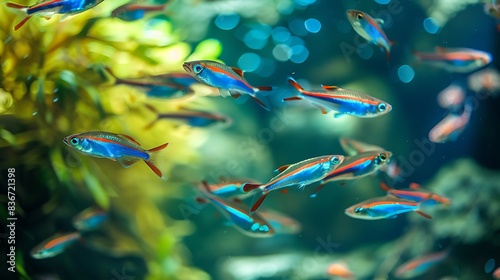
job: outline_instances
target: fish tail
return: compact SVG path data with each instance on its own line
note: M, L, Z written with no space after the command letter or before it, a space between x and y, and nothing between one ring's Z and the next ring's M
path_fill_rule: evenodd
M259 105L268 111L270 111L271 106L269 100L265 97L263 96L257 97L257 95L255 94L251 95L250 95Z
M430 214L425 213L420 210L418 210L415 212L425 218L430 219L432 219L432 216L428 215Z
M28 16L26 17L15 26L14 29L16 31L22 27L31 17L32 16Z
M123 79L118 78L111 69L110 67L106 66L104 66L104 70L110 74L115 80L115 84L119 84L122 80Z
M158 115L158 112L154 107L149 104L148 104L143 105L149 110L155 114ZM144 127L144 130L148 130L149 129L158 121L158 116L157 118L148 124Z
M252 191L261 187L261 185L260 184L246 183L242 186L244 192L248 193L248 192Z
M289 84L293 86L295 88L301 93L305 91L303 87L297 82L292 78L290 76L288 79Z
M253 214L261 205L269 193L269 191L265 191L265 190L260 188L256 188L247 195L253 196L252 203L252 205L249 211L249 214Z
M314 198L317 197L317 196L319 192L326 184L327 183L322 183L324 184L320 184L315 190L314 193L310 195L310 198Z
M26 10L30 7L26 5L22 5L10 2L5 3L5 5L10 8L17 9L24 11L28 11Z
M145 162L151 169L156 175L163 179L166 179L163 175L160 169L157 167L152 159L148 159L150 160L144 160ZM148 154L150 154L162 150L167 147L169 143L165 143L157 147L147 150Z

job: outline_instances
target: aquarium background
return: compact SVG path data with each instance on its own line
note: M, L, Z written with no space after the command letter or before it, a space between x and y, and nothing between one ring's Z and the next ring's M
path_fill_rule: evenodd
M0 23L0 141L2 196L1 218L8 225L9 173L15 173L15 272L10 272L4 260L0 279L342 279L328 273L330 264L344 261L355 276L346 279L399 279L394 272L399 265L413 258L448 249L447 258L412 279L495 279L492 273L500 264L500 175L499 170L499 87L480 94L467 85L471 75L485 69L498 69L500 52L499 21L485 12L484 5L492 1L433 1L219 0L170 0L164 12L155 12L135 21L124 21L110 16L112 10L128 1L105 1L92 9L61 21L59 14L48 20L34 16L16 32L12 27L24 17L22 12L7 8L2 0ZM200 203L196 199L202 195L195 186L203 179L212 184L231 179L247 178L266 183L277 167L321 155L344 154L338 139L344 137L355 139L390 150L401 169L400 177L392 179L382 173L354 180L329 183L316 198L309 198L317 183L300 190L293 186L288 193L272 192L261 207L276 210L300 222L300 232L254 239L231 227L213 205ZM182 62L202 59L219 61L245 70L245 77L251 85L274 87L268 97L274 108L268 112L246 96L236 99L221 97L216 89L195 84L190 95L180 98L153 98L138 88L117 83L104 67L109 67L117 77L133 78L183 71ZM385 180L394 188L407 188L412 181L452 200L451 207L428 209L434 218L429 221L414 213L401 214L398 218L370 221L345 216L344 209L369 198L386 195L379 187L379 180ZM85 156L63 144L63 137L93 129L131 135L147 149L169 142L169 146L159 153L157 163L168 179L163 182L142 161L125 170L117 162ZM301 101L283 103L280 99L298 94L286 81L291 76L307 89L318 89L322 85L335 85L364 92L392 104L392 112L375 118L332 117ZM436 95L453 82L463 86L474 107L468 125L455 141L434 144L428 140L429 131L449 113L437 104ZM413 51L432 52L435 47L479 49L493 54L493 62L473 73L454 73L416 61ZM29 255L33 248L51 236L75 231L72 218L87 207L100 207L110 216L98 229L82 232L82 239L52 258L36 259ZM358 36L346 18L347 9L359 9L384 20L383 29L394 45L388 62L384 51ZM188 107L228 115L232 124L195 128L181 121L164 119L145 129L156 117L144 104L154 106L158 112L178 112ZM12 229L3 226L0 244L8 262ZM166 1L151 1L146 4L162 4ZM32 5L31 0L18 3ZM243 202L251 204L251 196Z

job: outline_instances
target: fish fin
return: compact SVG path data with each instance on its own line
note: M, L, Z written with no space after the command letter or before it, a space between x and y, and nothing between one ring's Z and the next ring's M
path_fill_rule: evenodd
M380 182L380 188L385 191L387 192L391 190L391 188L384 182Z
M302 98L298 96L294 96L294 97L283 98L283 101L295 101L302 100Z
M154 120L148 124L142 129L147 130L151 129L158 120L159 119L156 119Z
M26 17L15 26L14 29L16 31L22 27L31 17L32 16L28 16Z
M221 96L225 98L232 95L231 94L228 90L223 89L219 89L219 92Z
M275 170L273 171L276 172L280 173L287 169L290 165L291 164L287 164L279 167Z
M322 113L323 114L327 114L328 112L329 111L325 108L317 104L314 104L314 106L318 108Z
M243 78L244 76L244 71L236 67L230 67L233 71L241 77Z
M255 201L250 209L249 213L252 214L259 208L269 193L270 192L263 192L261 191L261 193L256 201ZM256 190L256 191L260 191L261 190Z
M149 160L150 161L144 161L157 176L164 180L166 180L166 179L163 175L161 171L153 162Z
M386 50L386 62L390 62L390 50Z
M340 87L331 85L321 85L322 88L329 91L335 91L341 89Z
M197 203L202 204L206 204L208 201L205 199L200 197L196 197L195 200Z
M413 183L415 182L411 183L410 182L409 188L414 190L422 188L421 187L421 185L417 183Z
M282 189L281 192L283 194L287 194L289 190L290 189Z
M256 189L260 188L262 186L261 184L245 183L242 187L244 192L248 193L249 192Z
M374 21L379 24L382 25L384 24L384 20L379 18L375 18Z
M288 80L289 84L291 85L295 88L300 92L301 92L301 93L305 91L303 87L297 82L292 78L290 77Z
M252 95L251 96L259 105L265 109L265 110L270 111L270 105L267 99L265 99L265 97L260 98L256 97L258 96Z
M149 104L145 104L144 106L149 110L154 113L157 114L158 114L158 111L153 106Z
M165 143L161 145L150 149L146 151L149 152L157 152L167 147L169 143Z
M134 157L120 157L122 158L117 158L116 161L117 161L125 168L127 168L131 166L136 163L139 159L140 158Z
M235 99L240 98L238 97L242 96L242 94L236 91L229 90L228 93L229 91L230 96L234 98Z
M10 8L17 9L25 11L30 7L26 5L22 5L10 2L8 2L4 4L6 5L6 6Z
M259 90L257 91L272 91L273 89L273 87L269 86L259 86L255 88Z
M334 114L333 115L334 118L339 118L345 115L344 113L336 113Z
M418 210L415 212L425 218L429 219L433 219L432 218L430 215L419 210Z
M207 181L206 180L202 180L201 183L204 189L204 191L208 192L206 193L211 193L209 185Z
M131 136L123 134L117 134L131 141L139 146L141 146L141 144L133 138Z
M310 195L310 198L314 198L318 196L317 195L322 188L326 185L326 183L322 183L324 184L320 184L315 190L314 193Z

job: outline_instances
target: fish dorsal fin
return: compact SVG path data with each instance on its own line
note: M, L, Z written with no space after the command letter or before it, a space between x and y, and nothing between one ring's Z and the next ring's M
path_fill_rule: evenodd
M287 169L290 165L291 164L287 164L285 165L284 165L276 169L275 172L281 173L282 172Z
M124 168L128 168L129 167L135 163L140 159L136 157L120 157L122 158L117 158L117 160Z
M341 89L341 88L337 86L325 85L321 85L323 89L331 91L335 91Z
M232 70L241 77L243 78L244 76L244 71L240 69L235 67L231 67Z
M382 25L384 24L384 20L379 18L375 18L374 21L379 24Z
M409 186L410 189L415 190L419 189L421 188L420 184L416 183L411 183Z
M121 136L122 136L131 141L139 146L141 146L141 144L133 138L130 136L123 134L117 134Z

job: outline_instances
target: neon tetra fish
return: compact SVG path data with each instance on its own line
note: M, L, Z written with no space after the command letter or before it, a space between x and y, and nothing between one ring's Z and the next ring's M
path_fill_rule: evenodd
M186 122L189 126L194 127L206 127L218 124L230 125L232 121L230 117L220 114L208 112L186 109L182 111L174 113L158 113L155 108L149 105L145 106L154 113L157 114L157 118L147 125L145 129L151 128L156 122L162 119L166 119L179 120Z
M411 183L409 189L394 189L390 188L386 183L381 182L381 188L386 191L388 196L392 196L398 198L416 202L422 205L451 205L450 199L439 195L430 191L425 190L421 189L420 185L415 183Z
M450 113L442 120L435 126L433 127L429 133L429 138L432 142L437 143L444 143L448 141L455 141L458 137L464 130L469 122L472 110L472 106L470 103L466 103L463 111L461 115L457 115L453 113Z
M443 261L448 255L448 251L447 250L435 253L416 258L409 261L403 264L397 268L395 272L395 276L402 279L413 278L426 272L432 267L437 264Z
M487 52L468 48L450 48L436 47L434 53L426 53L414 52L414 54L418 60L430 64L440 67L450 72L465 73L469 73L489 64L493 59L491 54Z
M93 131L70 135L64 138L63 142L70 147L75 149L83 154L99 158L107 158L120 163L123 167L127 168L142 159L153 171L158 176L163 179L165 179L161 171L156 166L151 156L153 152L157 152L167 147L168 143L163 144L157 147L145 151L136 140L129 136L121 134L117 134L100 131Z
M369 199L345 209L345 214L354 218L368 220L374 220L396 218L400 214L411 212L415 212L426 218L431 219L431 216L421 211L419 203L412 201L403 200L398 198L387 196Z
M297 96L283 99L283 101L301 100L304 99L308 101L320 109L323 114L327 114L331 110L335 111L334 117L336 118L347 114L352 116L368 118L379 116L387 113L392 110L392 106L388 103L365 94L356 91L345 89L335 86L322 86L324 90L316 91L308 91L303 88L294 79L290 78L287 81L301 93Z
M438 103L442 108L449 109L451 110L460 107L463 103L465 99L465 90L460 86L456 84L451 84L440 92L437 97Z
M370 151L358 154L346 158L338 168L333 170L322 179L321 183L310 197L316 197L319 191L328 183L332 181L357 179L374 173L385 165L392 158L392 153L387 151Z
M214 61L204 60L196 61L185 62L183 65L184 70L200 82L219 89L221 96L225 97L230 96L237 98L243 95L249 95L258 103L268 111L270 108L270 103L265 99L257 96L257 93L261 91L271 91L272 87L253 87L244 79L242 70L237 68L228 66Z
M384 22L380 19L375 19L366 13L361 11L355 10L349 10L346 12L349 21L353 27L357 34L373 44L376 45L385 50L387 59L388 61L390 58L390 51L391 47L394 43L389 40L380 25Z
M118 18L124 21L133 21L141 19L148 13L156 12L160 12L164 10L169 3L162 4L150 5L140 4L131 2L118 7L112 11L111 16Z
M23 26L33 15L38 15L43 17L49 19L56 14L64 14L66 18L66 16L74 15L88 10L94 7L105 0L45 0L37 3L31 6L27 6L8 2L6 4L7 7L20 10L26 13L26 17L13 28L17 30Z
M204 197L210 201L229 222L229 224L234 226L238 230L246 235L253 237L260 237L265 238L273 236L275 232L272 226L263 218L258 214L250 216L247 210L243 209L247 206L241 203L230 203L216 196L209 192L209 187L207 182L203 181L201 186L197 187L202 193Z
M270 192L274 190L285 188L290 186L297 185L302 188L309 184L313 183L322 179L338 167L344 160L344 156L338 155L329 155L312 158L290 165L285 165L277 169L280 173L276 176L269 180L269 182L263 185L255 184L245 184L243 188L245 192L251 192L249 195L258 194L258 198L252 206L250 210L251 213L255 212Z
M61 235L56 235L42 242L33 248L30 253L31 256L36 259L41 259L53 257L61 253L69 246L81 239L81 235L77 232Z
M96 229L101 226L102 223L108 219L108 214L103 210L92 207L90 207L77 214L73 219L73 226L77 229L81 231L87 231Z

